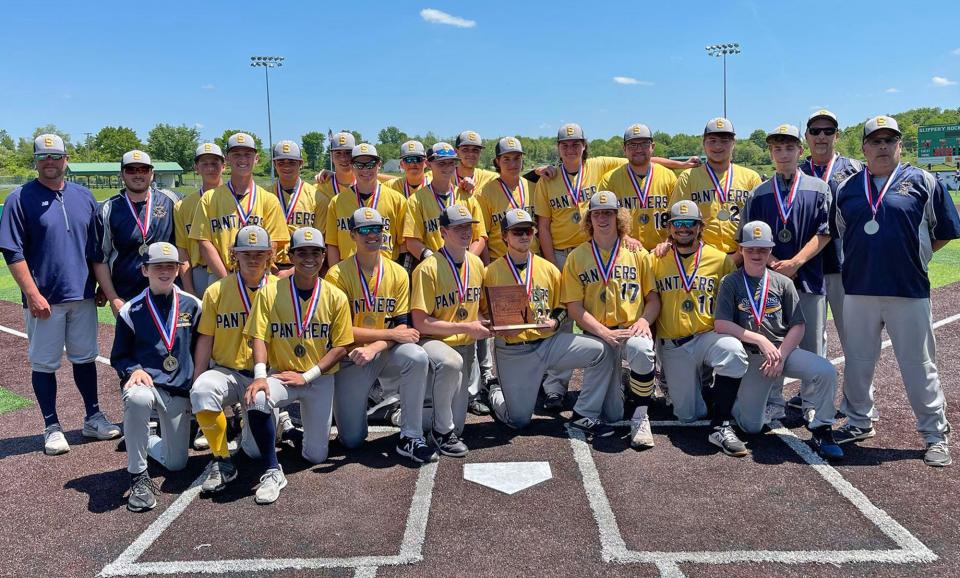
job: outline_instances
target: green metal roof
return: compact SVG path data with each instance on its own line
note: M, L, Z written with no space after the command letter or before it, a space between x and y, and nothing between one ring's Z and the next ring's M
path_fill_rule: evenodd
M90 163L76 162L69 162L67 173L73 175L115 175L120 173L120 162L94 162ZM154 173L181 173L185 170L176 162L158 162L154 162Z

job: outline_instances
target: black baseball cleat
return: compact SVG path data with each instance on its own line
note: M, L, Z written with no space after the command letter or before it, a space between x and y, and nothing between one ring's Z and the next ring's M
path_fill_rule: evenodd
M569 427L573 428L597 438L602 438L612 436L616 430L611 426L599 420L583 416L575 412L568 423Z
M564 406L564 395L560 393L552 392L546 394L543 404L543 410L550 412L557 413L563 410Z

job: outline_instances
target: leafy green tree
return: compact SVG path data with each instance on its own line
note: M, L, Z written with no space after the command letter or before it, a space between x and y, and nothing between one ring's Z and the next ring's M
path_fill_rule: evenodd
M97 160L113 162L119 162L125 152L135 149L142 149L143 145L133 129L121 126L115 127L108 126L101 128L93 139L93 147L100 158Z
M762 149L766 148L766 132L762 129L755 129L749 136L747 140Z
M147 151L152 157L154 161L169 161L176 162L186 170L190 170L193 164L194 154L199 143L199 130L185 125L175 126L161 123L155 126L148 134Z
M16 148L16 144L13 139L5 129L0 129L0 149L13 152Z
M325 149L324 144L326 137L322 132L312 131L301 136L302 149L305 157L305 166L314 172L322 168L321 163Z

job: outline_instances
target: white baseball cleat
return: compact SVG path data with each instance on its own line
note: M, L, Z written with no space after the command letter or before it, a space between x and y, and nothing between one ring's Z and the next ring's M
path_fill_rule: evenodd
M271 468L264 473L260 479L260 483L256 490L255 497L255 503L263 505L274 503L279 498L280 492L287 484L287 480L284 475L281 468Z

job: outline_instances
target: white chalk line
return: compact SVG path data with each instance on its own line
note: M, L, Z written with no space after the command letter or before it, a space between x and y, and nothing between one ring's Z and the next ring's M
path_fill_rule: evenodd
M900 549L864 550L756 550L663 552L651 551L633 551L627 547L601 481L590 448L582 432L570 428L570 442L576 462L580 470L589 504L598 527L602 561L620 564L645 563L654 564L664 578L683 578L679 563L709 564L724 564L748 562L768 562L790 564L890 563L901 564L934 562L939 557L884 511L872 504L868 498L842 477L840 473L823 460L803 441L777 421L773 423L773 432L882 532L898 545ZM706 421L689 423L677 422L658 422L661 427L679 426L690 427L696 424L709 425Z
M100 576L128 576L133 575L198 573L219 574L235 572L272 571L293 569L355 568L355 576L362 578L375 577L378 566L410 564L421 561L438 462L425 465L420 468L405 527L399 553L391 556L369 556L309 558L243 559L192 561L139 562L136 561L183 512L199 494L204 475L199 476L187 490L165 511L113 562L109 564L100 572ZM371 426L368 430L372 433L394 433L398 428L384 426Z
M4 326L0 325L0 331L8 334L26 339L29 337L26 333ZM96 361L102 364L110 366L110 360L102 356L98 355L96 358ZM66 351L65 347L63 351Z

